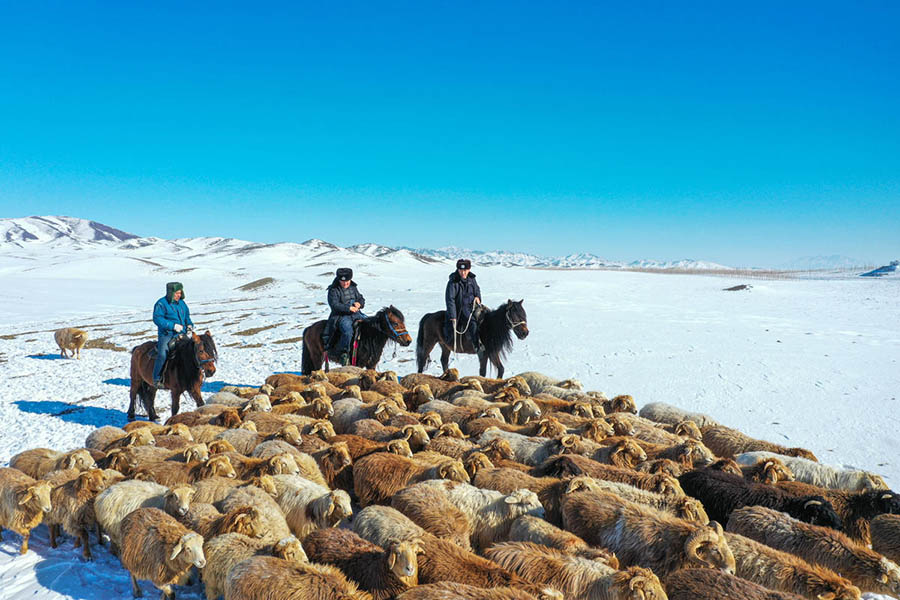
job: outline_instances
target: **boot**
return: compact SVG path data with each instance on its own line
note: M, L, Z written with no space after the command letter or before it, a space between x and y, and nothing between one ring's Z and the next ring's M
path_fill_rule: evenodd
M339 355L338 360L342 367L343 366L348 366L350 363L350 356L348 352L344 351Z

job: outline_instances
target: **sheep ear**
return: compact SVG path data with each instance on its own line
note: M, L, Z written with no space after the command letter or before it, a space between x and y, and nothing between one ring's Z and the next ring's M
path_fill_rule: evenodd
M515 414L515 412L519 412L523 406L523 402L521 401L517 401L513 406L512 410Z
M25 495L21 499L18 504L23 505L29 502L33 499L34 493L33 495L33 490L32 488L28 488Z
M835 593L831 592L826 592L828 593L823 593L816 596L817 600L834 600L836 596L835 597Z
M823 505L821 501L815 500L808 500L803 506L804 510L812 506L821 506Z
M393 569L396 563L396 554L393 550L393 548L390 548L388 552L388 561L387 559L388 567L389 569Z
M385 408L384 404L380 404L375 408L374 415L378 415L384 412Z
M173 550L169 558L170 561L174 560L180 553L183 549L182 540L180 539L173 549Z
M887 584L889 580L887 574L883 573L878 577L878 581L883 584Z
M504 498L504 502L507 504L515 504L519 503L519 499L514 495L508 495Z
M895 496L891 493L884 493L881 497L882 500L889 500L893 498Z

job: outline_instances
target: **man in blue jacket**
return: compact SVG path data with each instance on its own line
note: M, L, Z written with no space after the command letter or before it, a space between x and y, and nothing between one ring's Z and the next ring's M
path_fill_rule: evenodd
M469 338L476 352L480 349L476 319L472 317L475 306L481 303L481 292L474 273L471 273L471 261L467 259L459 259L456 264L457 270L449 276L445 293L447 328L448 335L446 339L452 342L455 338L455 332L459 332Z
M155 303L153 313L153 322L157 325L158 335L157 356L155 360L153 372L154 385L158 388L163 388L162 375L162 369L168 353L169 342L188 327L193 328L193 323L190 318L189 309L184 300L183 284L179 282L168 282L166 286L166 295Z
M325 329L322 334L324 347L328 349L331 336L337 328L340 336L337 342L338 359L343 366L349 364L349 353L353 332L353 322L367 317L360 311L365 305L365 300L356 283L352 280L353 273L351 268L339 268L336 272L336 276L332 283L327 290L328 303L331 310Z

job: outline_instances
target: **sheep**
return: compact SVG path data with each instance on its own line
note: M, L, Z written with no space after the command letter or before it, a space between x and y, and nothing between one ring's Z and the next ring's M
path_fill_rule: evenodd
M852 491L873 490L885 490L889 489L883 478L875 474L860 470L841 469L799 457L788 457L769 452L758 451L743 453L734 457L737 463L747 466L755 464L760 460L779 458L792 472L796 481L827 488Z
M50 494L51 510L44 518L44 522L48 525L50 533L50 544L53 549L57 547L56 539L59 527L80 541L83 556L87 561L92 559L88 532L96 523L93 511L93 502L96 495L112 483L101 469L90 469L82 472L76 472L76 477L57 486L52 487Z
M430 412L435 412L440 416L443 423L453 422L462 425L470 421L484 416L490 414L501 420L506 420L501 411L495 407L486 409L462 406L458 406L449 402L442 400L434 400L418 406L417 411L420 415Z
M78 328L69 327L56 330L54 334L55 341L60 350L61 358L68 358L66 351L68 350L72 352L72 356L80 360L81 356L80 354L81 350L85 345L88 339L88 332Z
M212 458L227 458L234 469L237 479L247 479L264 474L300 474L301 470L294 454L288 452L277 454L267 458L247 457L235 452L228 452Z
M53 471L65 469L77 469L81 471L96 467L96 463L88 450L81 448L64 453L44 448L35 448L14 455L9 461L9 467L17 469L36 480Z
M165 423L167 425L182 423L192 428L192 432L195 426L204 425L211 425L220 426L226 428L234 428L240 426L243 421L240 412L237 408L218 404L212 404L199 407L193 411L179 413L170 417Z
M349 495L343 490L331 491L326 487L293 475L275 475L274 479L277 491L276 500L283 512L287 523L292 533L302 540L314 529L337 526L341 520L352 515Z
M755 464L742 466L732 459L720 459L719 464L710 465L710 468L735 473L751 481L770 484L774 484L784 481L794 481L794 477L792 471L778 458L773 457L763 460L759 460Z
M175 451L155 446L135 446L122 449L118 451L125 464L116 461L119 467L123 468L123 474L132 475L139 466L165 461L170 461L183 463L188 462L206 462L209 458L209 450L206 444L190 443L183 448Z
M190 529L198 533L207 541L216 536L228 533L240 533L255 538L261 538L264 534L263 529L264 525L258 512L254 507L246 506L235 509L224 514L220 512L211 504L193 502L185 515L176 519Z
M355 420L371 418L384 422L402 411L392 400L385 400L370 404L366 404L354 398L346 398L334 402L331 420L337 433L349 433L350 426Z
M259 444L255 449L250 459L258 459L272 462L267 466L261 466L265 463L260 463L255 467L253 462L246 459L241 460L247 472L251 472L254 468L256 472L267 471L271 474L297 474L323 485L329 485L320 464L312 454L301 451L281 440L272 440ZM325 443L324 449L314 452L321 457L324 451L328 451L331 447Z
M667 496L685 496L684 492L677 478L662 474L656 474L652 475L609 465L605 465L578 455L562 455L552 457L532 471L533 475L540 476L569 477L579 475L584 475L594 478L625 483L644 490L658 493Z
M738 430L720 425L702 429L703 443L718 456L728 458L747 452L760 451L766 451L786 456L799 457L814 461L818 460L811 451L802 448L788 448L781 445L766 441L752 438Z
M379 452L360 458L353 467L354 491L362 506L377 503L386 503L396 492L410 484L428 479L449 479L454 481L469 482L469 477L461 461L437 455L438 458L426 460L419 455L409 458L390 453Z
M301 404L292 402L290 403L278 404L271 408L271 412L276 415L286 415L290 414L317 419L331 418L334 414L334 409L331 399L327 397L313 397L309 403Z
M229 452L235 452L235 449L233 445L225 440L217 440L215 439L207 443L206 441L210 456L225 454Z
M708 466L707 468L711 470L717 470L744 477L743 468L734 459L728 458L724 458L716 461ZM746 468L750 469L756 469L756 465Z
M561 441L525 436L519 434L493 429L487 429L478 439L478 443L483 445L497 438L507 440L514 452L516 461L529 466L539 465L552 455L560 452L563 446Z
M770 485L749 481L729 473L704 469L686 473L679 477L679 481L686 493L700 500L704 505L711 519L725 523L732 511L743 506L760 505L775 509L812 524L841 529L841 518L836 514L831 504L822 495L795 495Z
M860 600L860 590L849 580L824 567L813 565L794 555L774 549L751 539L735 533L726 532L726 539L734 555L736 563L735 575L752 582L776 590L794 593L804 597L816 600L828 599L833 600Z
M409 443L412 450L417 451L423 449L430 441L430 437L422 424L407 425L402 427L395 427L383 424L373 419L363 419L353 423L347 434L355 435L379 442L385 442L395 439L406 439Z
M567 494L582 489L597 489L615 494L627 501L647 506L690 522L707 525L710 520L701 501L691 497L678 497L666 496L637 488L627 484L579 476L569 480Z
M22 536L22 542L20 548L20 554L26 554L31 530L40 524L45 514L49 513L52 508L50 497L51 485L46 481L38 481L14 468L0 468L0 540L4 529L8 529Z
M708 526L691 523L645 506L632 503L606 492L592 490L568 493L563 501L563 521L566 529L578 535L590 544L604 547L614 552L624 566L640 566L648 568L663 577L683 566L720 569L734 573L735 559L727 544L721 525L713 520Z
M802 600L803 597L792 593L774 591L765 587L727 573L715 572L708 569L681 569L666 577L666 585L670 600L694 600L698 598L717 600L729 600L737 598L748 600Z
M560 439L565 452L584 455L599 463L608 464L622 468L634 468L640 463L648 459L648 456L640 444L631 438L609 438L601 444L572 435L568 435Z
M301 433L315 423L317 420L310 417L291 414L280 415L269 412L252 412L246 415L245 420L254 422L260 435L267 436L276 433L286 426L291 425L297 426Z
M528 385L532 395L536 395L548 391L553 395L562 398L568 393L580 391L582 387L580 383L573 379L562 380L554 379L538 372L531 371L518 374L514 377L523 381Z
M851 492L840 490L832 490L798 482L785 481L776 484L778 488L800 496L819 494L829 501L840 518L842 523L842 532L856 542L865 545L870 544L869 521L880 514L900 514L900 496L889 490L872 490L856 492Z
M454 543L467 550L471 550L470 533L473 529L471 520L464 511L459 508L443 494L435 494L431 489L423 487L419 484L415 484L398 491L391 499L391 506L401 512L414 523L437 537Z
M508 423L519 425L525 424L542 416L541 410L535 402L529 398L515 399L510 402L491 402L479 396L468 394L465 394L451 398L451 403L457 406L475 408L483 411L492 408L497 408Z
M184 463L173 461L161 461L138 466L133 473L133 478L153 482L170 487L179 484L187 484L212 476L236 477L236 473L228 456L224 455L216 455L205 461L195 461Z
M195 490L189 486L179 486L171 490L154 482L135 480L126 480L114 484L99 493L94 500L94 511L97 523L109 538L114 546L119 546L121 538L121 524L126 515L139 508L159 508L174 516L182 516L187 513Z
M275 557L255 556L244 560L234 566L228 573L225 580L224 595L225 600L372 600L372 595L360 590L341 573L339 569L331 566L291 562Z
M701 428L718 426L720 424L707 415L700 413L692 413L662 402L644 404L639 413L640 416L659 423L675 425L683 421L693 421Z
M375 452L388 452L408 457L412 457L412 450L408 441L404 439L397 439L381 442L372 440L358 435L348 434L344 434L329 438L328 443L342 443L346 444L351 460L354 461L362 457Z
M214 439L228 441L235 449L238 453L249 455L253 450L261 441L263 436L259 436L255 422L251 421L245 421L240 427L231 429L226 429L217 434Z
M615 569L619 568L619 561L612 552L601 548L592 548L584 540L572 533L559 528L543 519L529 515L523 515L514 521L510 529L508 536L509 541L530 542L556 549L572 555L578 556L602 562Z
M127 433L121 428L110 426L104 426L90 432L85 441L85 448L99 450L108 452L116 448L122 448L130 446L151 445L155 445L155 439L150 431L145 428L139 428Z
M203 538L197 533L190 531L168 514L156 508L139 508L126 516L122 521L122 536L123 542L120 554L121 563L130 573L134 598L142 595L137 579L148 579L161 591L163 599L174 599L174 592L171 587L182 578L192 566L202 570L206 565L206 560L203 550Z
M503 586L497 586L487 589L475 586L449 582L442 582L431 584L421 585L411 589L398 596L397 600L551 600L562 597L558 591L550 589L542 590L542 593L534 594L515 588Z
M602 402L602 407L607 415L614 413L626 413L637 414L637 408L634 399L631 395L623 394L625 395L618 395L610 399L604 399Z
M870 533L872 549L882 554L889 559L896 562L900 562L900 516L892 514L884 514L873 518L870 522Z
M900 594L900 567L881 555L853 541L841 533L828 528L805 523L777 511L761 506L749 506L733 511L727 525L728 531L742 535L776 549L796 555L810 563L832 569L851 580L862 592L884 593L894 595Z
M670 459L688 469L695 467L707 466L717 459L714 454L700 442L692 439L680 439L675 445L667 445L655 444L631 437L611 437L602 441L602 445L613 445L629 440L643 449L646 455L646 460Z
M619 571L602 562L579 557L554 549L527 542L508 542L494 545L486 552L485 557L535 584L544 584L559 590L567 597L589 600L666 600L667 596L657 576L651 570L640 567L631 567L624 571Z
M662 473L676 478L688 470L685 466L669 459L655 459L648 460L638 464L635 469L640 472L652 474Z
M495 427L501 430L517 433L524 435L551 438L559 437L568 433L576 433L576 431L571 431L555 417L550 416L535 420L523 425L512 425L490 417L482 417L474 419L465 423L465 433L470 436L477 437L490 427ZM601 421L602 425L596 427L590 426L590 435L598 434L599 428L609 425ZM601 434L591 438L597 440L602 439ZM611 436L611 427L609 431Z
M360 588L370 593L374 600L389 600L409 588L417 586L418 580L418 546L413 541L396 541L384 549L360 537L351 531L339 529L320 529L310 533L303 541L303 547L310 559L316 562L335 566Z
M260 520L263 524L261 541L272 543L292 535L291 531L281 507L275 499L278 491L274 481L271 476L263 476L261 479L262 487L252 486L244 486L233 489L224 499L215 503L215 507L223 513L227 513L243 507L253 507L258 511Z
M384 547L396 540L417 542L422 553L419 557L419 581L426 584L446 581L486 588L498 586L515 586L529 591L537 588L493 562L466 550L449 541L437 538L416 525L396 509L383 506L371 506L362 510L353 521L353 531L363 538L377 545Z
M425 450L431 452L435 452L451 458L463 459L468 455L479 450L479 446L473 442L449 435L436 435L426 447ZM456 426L455 422L450 424Z
M272 544L237 533L228 533L213 538L204 544L204 551L208 565L201 571L207 600L215 600L223 595L226 577L231 568L240 562L250 557L262 555L271 555L291 562L302 563L309 561L301 543L292 535Z
M418 483L410 487L419 487L436 495L440 495L447 499L464 513L471 522L470 541L473 549L480 551L486 548L491 544L505 539L512 524L518 517L527 514L543 517L544 509L536 493L526 489L518 489L508 494L479 488L466 483L438 480L431 480Z
M191 486L194 491L193 502L215 504L223 500L237 487L255 486L273 494L275 493L274 482L269 475L263 475L257 478L247 481L224 477L214 476L196 482Z

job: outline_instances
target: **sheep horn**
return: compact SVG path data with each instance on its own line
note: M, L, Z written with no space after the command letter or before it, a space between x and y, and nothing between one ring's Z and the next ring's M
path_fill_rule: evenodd
M808 500L803 506L804 510L810 507L811 506L822 506L823 504L821 501L817 500Z
M701 545L705 543L718 542L718 535L714 529L706 528L699 528L688 537L685 543L684 550L686 554L689 558L695 558L700 561L706 563L698 554L698 550Z

